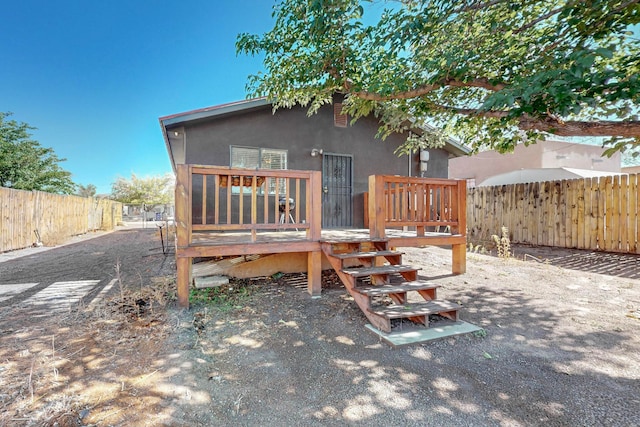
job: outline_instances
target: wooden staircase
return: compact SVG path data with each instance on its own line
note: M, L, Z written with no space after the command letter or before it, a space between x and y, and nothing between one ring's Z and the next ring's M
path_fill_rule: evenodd
M349 293L374 327L385 333L392 333L394 319L406 319L429 328L429 315L438 315L457 322L460 305L436 298L438 285L418 279L418 268L402 264L402 252L389 250L387 239L367 239L365 240L333 241L322 241L322 249ZM407 301L407 292L416 292L426 301L416 303ZM387 295L393 303L381 301Z

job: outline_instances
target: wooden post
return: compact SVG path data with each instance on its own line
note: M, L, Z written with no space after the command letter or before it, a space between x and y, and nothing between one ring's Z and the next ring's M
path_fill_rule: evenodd
M309 181L309 188L307 188L307 208L310 227L307 231L307 239L314 241L318 241L321 237L322 222L322 177L320 171L312 171ZM319 297L321 293L322 279L322 251L313 251L308 253L307 258L308 292L312 297Z
M369 220L370 238L385 238L385 218L386 206L384 195L384 177L372 175L369 178L369 203L367 208L369 213Z
M464 274L466 271L466 245L467 223L467 211L466 204L467 200L466 195L466 180L459 180L458 182L455 201L457 213L457 220L458 224L456 228L452 228L451 232L465 236L465 243L461 244L452 245L452 274Z
M309 189L307 189L307 203L308 217L310 222L310 226L307 230L307 239L314 241L319 240L321 236L322 222L322 177L320 171L312 171L309 181Z
M307 256L308 292L312 297L318 297L321 295L322 277L322 251L311 251L313 252L308 252Z
M466 273L466 245L462 244L456 244L452 246L452 274L457 275Z
M177 284L178 302L181 307L188 308L189 304L189 289L191 278L191 258L182 255L181 250L187 248L191 241L191 182L191 177L189 165L176 165L175 213L176 229L176 237L177 249L176 254Z
M180 307L189 308L189 289L191 281L192 261L190 257L179 257L176 259L177 279L177 285L178 303Z

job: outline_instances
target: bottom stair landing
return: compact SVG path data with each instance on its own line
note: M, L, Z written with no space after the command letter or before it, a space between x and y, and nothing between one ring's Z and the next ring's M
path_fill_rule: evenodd
M417 324L404 326L400 329L387 333L380 330L370 324L364 325L368 330L379 337L383 341L389 345L396 347L413 344L417 344L433 340L482 331L482 328L467 322L459 321L446 321L438 322L436 326L425 327Z
M417 268L402 264L402 253L389 249L387 241L383 239L372 240L328 241L322 242L322 249L350 295L370 322L367 329L391 346L398 346L418 343L482 330L482 328L459 320L458 312L461 308L458 304L444 300L437 299L438 284L418 279ZM408 294L418 294L422 300L418 302L408 300ZM361 265L359 267L346 267L345 261Z

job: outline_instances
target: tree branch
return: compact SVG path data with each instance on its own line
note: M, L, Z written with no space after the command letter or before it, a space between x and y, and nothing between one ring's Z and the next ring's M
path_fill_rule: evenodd
M523 130L536 130L546 132L560 136L579 136L626 137L633 137L640 138L640 121L595 121L591 122L573 121L558 122L553 120L539 120L524 118L519 121L519 128Z
M488 1L474 4L470 4L454 10L452 13L457 14L474 10L478 10L485 9L500 3L504 3L504 0L492 0Z
M408 91L394 93L389 95L382 95L374 92L362 91L357 91L351 93L356 96L362 99L374 101L385 101L415 98L447 86L454 87L474 87L481 88L492 91L498 91L504 89L507 85L500 83L494 84L485 78L479 78L468 81L463 81L452 79L445 79L440 82L428 85L424 85Z
M551 115L546 118L538 119L530 116L526 116L516 119L521 130L535 130L549 133L560 136L572 136L583 137L593 136L609 137L613 136L622 137L631 137L640 138L640 121L594 121L590 122L576 121L563 121L556 117ZM434 104L432 105L436 108L462 115L498 119L508 117L509 111L483 111L478 109L460 108Z
M564 11L564 7L561 7L554 9L543 15L524 25L520 27L513 31L513 34L517 34L530 28L534 26L538 23L554 15L560 13L563 9Z
M474 116L488 118L504 118L508 116L509 112L507 111L486 111L478 109L464 108L455 107L437 104L430 104L434 107L441 110L451 112L457 114L469 116Z

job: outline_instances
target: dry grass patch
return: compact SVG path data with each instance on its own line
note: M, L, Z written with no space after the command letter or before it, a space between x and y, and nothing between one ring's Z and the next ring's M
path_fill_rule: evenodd
M171 279L159 279L153 285L134 290L123 288L113 297L92 305L92 311L82 305L64 314L43 318L41 322L33 322L28 307L5 309L0 316L0 425L48 426L121 425L156 406L160 399L147 395L148 380L158 368L158 352L170 330L165 307L174 297L173 284Z

